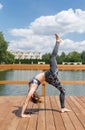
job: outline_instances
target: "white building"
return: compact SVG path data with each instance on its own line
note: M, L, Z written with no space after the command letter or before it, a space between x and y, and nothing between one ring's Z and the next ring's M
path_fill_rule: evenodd
M15 57L15 59L42 59L42 57L41 53L36 51L34 52L30 51L24 52L19 51L15 52L11 51L11 52Z

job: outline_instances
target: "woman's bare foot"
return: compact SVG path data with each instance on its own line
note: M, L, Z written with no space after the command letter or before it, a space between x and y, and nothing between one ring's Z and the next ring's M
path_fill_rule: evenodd
M62 108L61 111L62 113L72 111L66 108Z
M55 34L56 40L57 42L61 43L62 42L62 38L61 40L58 34Z
M22 114L21 117L25 118L29 117L28 118L32 117L28 114Z

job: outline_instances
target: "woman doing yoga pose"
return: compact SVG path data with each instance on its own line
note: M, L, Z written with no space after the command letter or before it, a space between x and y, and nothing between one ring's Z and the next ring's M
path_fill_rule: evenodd
M29 114L25 114L25 111L28 103L34 96L34 94L38 87L41 83L41 82L45 81L57 88L60 92L59 98L60 100L61 108L61 112L71 111L69 109L65 108L65 90L62 86L58 77L58 70L56 58L58 51L59 45L62 41L59 36L58 34L55 34L56 39L56 43L53 50L51 55L50 58L50 69L45 72L43 72L35 76L29 83L29 91L23 104L21 113L21 117L30 117L30 116Z

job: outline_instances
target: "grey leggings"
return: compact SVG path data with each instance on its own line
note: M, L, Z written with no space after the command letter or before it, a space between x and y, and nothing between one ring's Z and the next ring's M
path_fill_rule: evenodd
M58 75L58 71L56 57L58 52L59 44L57 41L54 47L53 51L50 58L50 70L46 71L45 76L47 82L57 88L60 92L60 97L59 95L60 99L61 108L62 108L66 107L64 106L65 94L65 90L62 86L59 80Z
M50 59L50 69L52 73L56 73L56 71L58 71L56 58L58 52L59 44L57 41L52 52Z

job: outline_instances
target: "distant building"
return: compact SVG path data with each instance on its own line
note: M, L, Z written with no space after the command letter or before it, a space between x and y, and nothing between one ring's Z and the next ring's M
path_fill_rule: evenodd
M15 52L11 51L11 52L15 57L15 59L42 59L42 57L41 53L36 51L32 52L31 51L23 52L19 51Z

